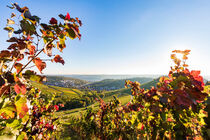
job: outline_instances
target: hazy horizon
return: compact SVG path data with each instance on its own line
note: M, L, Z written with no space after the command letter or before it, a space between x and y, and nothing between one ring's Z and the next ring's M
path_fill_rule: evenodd
M48 74L45 76L59 76L70 77L79 79L86 80L90 79L92 77L94 79L99 79L97 80L96 81L107 79L123 79L130 78L145 77L154 78L152 79L157 78L161 76L166 76L168 75L160 74ZM202 77L206 80L210 81L210 75L205 75ZM98 77L99 75L99 78L94 78L97 77Z

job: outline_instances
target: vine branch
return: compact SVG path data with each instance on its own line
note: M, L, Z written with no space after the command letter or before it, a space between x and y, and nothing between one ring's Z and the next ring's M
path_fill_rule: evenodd
M47 45L52 43L55 39L52 40L45 44L45 46L32 58L22 69L18 72L17 76L19 76L19 75L31 62L40 54L44 51L44 49Z

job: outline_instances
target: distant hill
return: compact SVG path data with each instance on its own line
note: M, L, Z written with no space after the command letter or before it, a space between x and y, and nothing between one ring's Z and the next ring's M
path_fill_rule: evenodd
M91 75L80 75L74 74L76 75L61 75L65 77L70 77L78 79L85 80L90 82L94 82L103 80L108 79L113 79L117 80L122 79L120 80L125 79L129 79L137 77L139 78L148 77L153 79L161 76L159 75L151 75L145 74L147 75L143 74L145 75L134 75L128 74L130 75L116 74L118 75L111 74L107 74Z
M45 85L37 83L33 83L33 85L39 88L48 99L50 95L51 97L51 93L55 93L56 94L54 103L56 104L63 103L65 107L62 109L63 111L56 112L56 115L62 119L64 121L68 122L69 117L72 116L79 116L81 112L85 111L87 106L91 106L96 109L98 108L99 104L95 99L96 97L100 96L106 102L110 101L113 97L114 96L118 97L122 104L127 104L132 98L131 93L131 89L129 88L125 88L114 90L108 91L98 92L87 90L83 90L72 88L68 88L53 86ZM160 79L158 78L146 83L145 83L141 85L141 88L150 89L152 85L153 86L157 86L156 85ZM210 84L209 86L205 86L205 91L209 93L210 89ZM209 102L210 100L208 100L208 104Z
M153 79L152 81L142 84L141 83L141 88L148 89L149 89L153 86L156 87L157 83L158 83L160 78L155 78L157 79Z
M64 104L64 108L61 108L64 110L77 108L84 107L87 105L91 104L95 102L95 98L97 97L97 93L94 91L81 90L74 88L67 88L55 86L41 84L34 82L32 84L43 92L40 93L42 93L41 96L45 98L47 100L53 97L53 95L55 95L54 100L54 104L60 104L58 103ZM99 94L98 94L99 96L101 95Z
M50 85L62 87L73 88L77 88L81 86L90 83L87 81L83 80L69 77L59 76L47 76L47 81L45 83L46 85Z
M81 87L86 88L99 91L106 90L112 90L124 88L125 82L125 80L137 81L141 83L142 84L149 82L153 80L152 78L144 77L139 77L135 78L121 79L107 79L100 81L87 84Z
M32 82L33 85L42 91L42 92L41 96L45 97L46 101L47 100L53 97L53 93L55 95L54 102L54 104L58 104L60 103L64 104L64 108L61 109L63 110L67 110L84 107L88 106L92 104L96 103L96 98L104 98L105 101L107 101L113 98L113 96L120 97L120 98L123 97L122 103L127 103L127 99L128 101L130 98L130 93L131 95L130 89L122 89L110 91L99 92L88 90L86 90L82 89L82 90L74 88L67 88L55 86L41 84L34 82Z

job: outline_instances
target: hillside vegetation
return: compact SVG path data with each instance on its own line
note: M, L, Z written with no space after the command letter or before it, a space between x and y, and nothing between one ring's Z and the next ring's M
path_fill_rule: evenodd
M125 81L128 80L133 81L137 81L141 83L142 84L149 82L153 80L152 78L144 77L139 77L135 78L121 79L106 79L101 81L90 83L81 87L86 88L87 88L100 91L103 90L112 90L124 88L125 84Z
M54 101L52 101L56 104L64 104L64 107L60 110L65 110L77 108L84 107L89 105L95 102L95 98L99 96L102 97L102 94L98 93L94 91L86 90L81 90L74 88L67 88L55 86L45 85L34 82L32 84L42 91L42 96L45 96L46 99L50 99L50 98L54 97Z
M101 91L97 91L86 89L79 88L81 89L79 89L74 87L72 88L63 87L48 85L40 84L35 82L31 83L36 87L41 90L43 94L41 94L47 98L45 99L49 99L55 96L55 98L53 102L56 104L64 104L64 107L60 110L68 110L77 108L86 107L90 105L95 103L96 101L95 99L99 97L105 99L105 101L108 101L108 99L112 99L112 96L121 97L126 95L127 96L131 94L130 89L124 88L124 84L122 88L113 90L105 91L106 90ZM149 89L153 86L155 86L159 79L155 79L151 81L141 85L141 88ZM125 83L124 80L104 80L106 84L107 85L111 85L115 83L119 85L123 83L121 82ZM50 77L49 80L51 82L57 79L57 81L62 80L60 79L65 79L65 77L60 77L56 76L54 77ZM133 78L133 81L138 80L147 81L151 79L149 78L140 79L138 78ZM98 88L100 88L100 85L104 86L102 83L104 82L98 82ZM86 81L80 80L84 83ZM66 79L70 79L72 78L68 78Z
M60 112L57 114L71 114L75 115L75 113L78 114L78 112L83 110L90 105L94 107L97 107L98 105L98 101L97 103L96 98L100 98L99 97L108 102L109 101L115 96L119 98L122 103L122 104L126 104L130 99L131 97L130 93L130 89L126 89L126 88L116 90L99 92L88 90L81 90L74 88L67 88L55 86L46 85L33 82L32 84L42 91L43 95L45 95L46 99L50 98L54 95L55 96L54 103L56 104L60 104L58 103L64 104L64 108L60 109L63 110L67 110L62 113Z
M77 88L81 86L90 83L87 81L75 78L62 76L47 76L47 82L46 80L45 84L50 85L58 86L63 87L73 88Z

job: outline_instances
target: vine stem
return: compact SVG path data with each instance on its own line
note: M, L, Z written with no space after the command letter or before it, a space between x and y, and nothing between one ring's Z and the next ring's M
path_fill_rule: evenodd
M43 49L39 51L40 52L36 54L24 67L18 72L17 76L19 76L20 73L33 61L44 49L43 47Z
M32 58L22 69L18 72L17 76L19 76L19 75L31 62L40 54L44 51L44 49L47 45L52 43L55 39L52 40L45 44L45 46Z
M16 58L10 70L11 73L14 66L17 61L17 60ZM17 59L19 57L18 55Z
M45 47L50 44L58 38L55 38L53 39L47 43L45 45L32 59L18 72L17 76L19 76L19 75L31 62L42 52L43 52ZM64 28L60 33L59 35L66 29ZM40 40L39 39L39 41L40 41ZM37 43L37 45L38 45L38 44ZM38 46L37 47L38 49Z
M6 92L9 86L10 89L9 85L12 85L10 84L6 85L8 86L5 90L1 95L0 97L2 97Z

